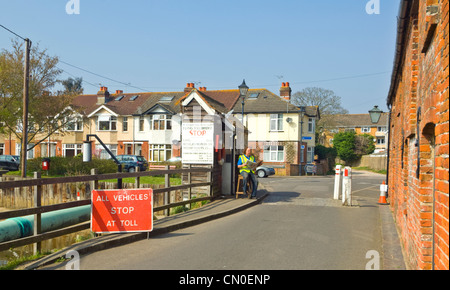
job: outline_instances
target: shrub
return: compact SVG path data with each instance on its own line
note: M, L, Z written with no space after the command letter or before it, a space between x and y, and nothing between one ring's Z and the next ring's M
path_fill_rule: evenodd
M99 174L112 173L117 172L118 168L117 164L111 160L97 159L93 159L89 162L83 162L81 157L50 157L50 169L48 174L54 176L62 176L85 175L89 175L92 168L97 168ZM27 169L28 173L37 172L42 172L42 160L45 158L35 158L27 161Z

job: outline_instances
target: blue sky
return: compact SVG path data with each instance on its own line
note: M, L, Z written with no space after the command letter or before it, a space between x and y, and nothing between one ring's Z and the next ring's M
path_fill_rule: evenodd
M342 106L352 113L366 113L375 105L386 111L386 99L390 83L396 38L396 28L399 0L380 0L380 14L366 14L367 0L205 0L134 0L127 1L111 0L80 0L80 14L68 15L66 11L67 0L0 0L0 23L22 36L30 39L42 49L47 49L49 55L58 56L62 61L108 78L99 77L63 63L57 65L65 71L60 78L65 79L72 75L83 77L85 93L96 93L101 85L108 87L110 92L120 89L126 92L161 91L181 91L189 81L210 89L235 89L245 79L249 88L266 88L278 95L281 82L289 82L294 93L306 87L314 86L332 90L342 98ZM9 49L14 36L0 27L0 49Z

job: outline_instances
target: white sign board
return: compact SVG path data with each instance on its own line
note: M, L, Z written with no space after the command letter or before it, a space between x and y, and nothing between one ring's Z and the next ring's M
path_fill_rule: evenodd
M214 123L182 123L182 162L185 164L214 164Z

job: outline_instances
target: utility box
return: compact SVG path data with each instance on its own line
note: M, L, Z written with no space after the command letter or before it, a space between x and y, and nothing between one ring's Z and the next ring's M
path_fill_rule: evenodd
M42 170L46 171L50 170L50 159L48 158L44 158L42 161Z

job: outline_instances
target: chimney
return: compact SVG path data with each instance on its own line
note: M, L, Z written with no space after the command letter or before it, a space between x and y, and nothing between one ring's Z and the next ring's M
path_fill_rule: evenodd
M187 84L184 90L184 93L188 93L192 91L195 87L194 83L187 83Z
M110 101L109 97L110 95L108 91L108 88L102 86L97 94L97 105L101 105L106 103Z
M289 82L284 83L283 81L282 86L280 89L280 97L284 98L285 100L290 101L291 97L292 88L291 90Z
M119 95L123 94L123 90L116 90L116 93L114 94Z
M205 91L208 89L205 87L199 87L199 91Z

